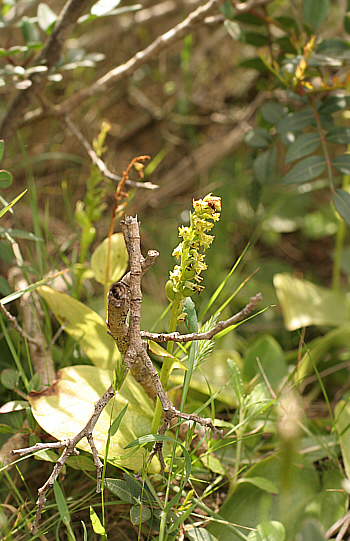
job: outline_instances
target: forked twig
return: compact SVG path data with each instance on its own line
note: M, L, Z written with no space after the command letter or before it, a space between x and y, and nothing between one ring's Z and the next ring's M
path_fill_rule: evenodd
M108 308L107 323L108 331L112 336L124 358L126 373L130 370L133 376L153 399L159 398L164 413L163 422L157 433L163 435L170 426L173 419L179 418L199 424L210 429L217 434L222 433L215 427L211 418L203 418L195 414L188 414L180 411L173 406L162 386L158 373L146 351L143 339L145 337L160 341L169 340L165 335L157 335L153 333L141 332L140 325L142 297L141 288L141 280L143 275L154 262L159 254L155 250L149 251L146 259L141 255L139 225L137 217L126 216L125 220L121 223L130 262L130 270L122 279L111 286L108 296ZM46 500L46 495L52 487L68 457L79 453L75 446L86 436L92 452L97 473L97 493L101 490L102 463L95 446L92 434L95 426L103 410L115 393L115 389L112 383L102 397L95 403L93 412L85 427L73 438L60 442L36 444L32 447L18 450L11 452L20 456L43 449L63 448L64 450L46 483L39 489L38 510L31 530L33 534L38 525ZM261 300L261 295L257 294L244 309L231 318L218 324L208 333L195 333L181 337L178 333L171 333L169 339L178 342L183 341L209 339L220 331L241 320L255 309L257 302ZM162 442L156 442L149 456L148 464L157 453L163 474L165 466L162 450ZM126 322L129 314L129 323Z

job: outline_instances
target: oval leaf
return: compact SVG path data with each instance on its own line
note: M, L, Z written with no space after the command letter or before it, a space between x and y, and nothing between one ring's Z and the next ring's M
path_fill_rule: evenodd
M288 109L284 106L279 103L275 102L267 102L261 107L260 111L262 116L265 121L271 124L275 125L280 121L287 115Z
M350 154L346 154L339 156L335 157L332 161L332 166L342 173L346 175L350 175Z
M111 236L111 245L107 237L96 249L92 255L91 260L91 267L95 275L95 279L100 283L106 285L117 281L122 277L126 270L128 262L128 256L124 240L122 233L117 233ZM109 245L111 246L110 262L109 275L108 280L106 280L106 273Z
M13 180L12 174L10 172L3 170L1 170L0 173L0 188L4 189L5 188L9 187L12 184Z
M118 6L120 2L120 0L100 0L92 6L91 10L91 14L97 16L97 17L106 15L108 13Z
M316 133L307 133L299 136L289 147L287 151L285 159L285 163L290 163L313 153L318 147L320 143L320 136Z
M121 357L119 352L112 337L108 335L105 321L94 311L82 303L66 294L57 291L46 286L42 286L37 288L38 293L46 302L58 320L60 324L65 324L65 330L74 340L78 341L94 365L103 368L114 368Z
M317 29L327 18L330 6L330 0L303 0L303 19L313 30L317 30Z
M311 108L308 108L303 111L301 111L289 114L278 123L276 127L276 133L282 134L290 131L293 132L298 132L307 127L315 124L315 119L313 111Z
M149 508L149 507L142 505L134 505L130 510L130 518L133 525L137 525L146 521L151 518L151 512Z
M346 223L350 226L350 194L343 190L337 189L333 195L333 202L336 210Z
M267 183L273 180L274 176L276 160L277 156L277 149L274 145L272 148L268 150L261 153L255 160L253 166L255 177L262 185Z
M45 32L52 28L49 28L56 22L57 18L56 14L54 13L48 5L44 3L39 3L37 14L39 27Z
M73 437L85 426L93 411L95 402L102 396L113 381L115 372L91 366L84 365L65 368L59 371L53 384L46 390L40 393L32 392L28 396L34 417L40 426L47 432L59 440ZM133 378L127 378L113 399L109 402L101 414L93 433L94 439L99 455L105 456L109 427L128 403L128 407L122 419L118 430L115 435L111 437L108 452L108 460L113 463L137 471L141 468L148 452L140 448L133 455L124 450L127 444L150 432L154 409L153 403L148 397L145 392ZM90 448L85 438L78 443L78 448L91 453ZM157 460L151 464L152 471L159 471L159 463Z
M250 147L257 148L268 148L268 146L272 141L271 136L267 130L262 128L257 128L248 132L245 137L245 141Z
M297 164L283 177L282 182L284 184L303 183L311 180L321 175L325 169L326 163L324 158L320 156L311 156L304 159Z
M350 311L349 303L344 295L316 285L310 282L293 277L285 273L281 274L276 274L273 281L283 314L285 326L289 331L312 325L320 325L335 326L342 325L349 321Z
M326 136L326 140L331 143L340 144L349 144L350 142L350 128L344 127L339 127L341 128L336 128L329 132Z

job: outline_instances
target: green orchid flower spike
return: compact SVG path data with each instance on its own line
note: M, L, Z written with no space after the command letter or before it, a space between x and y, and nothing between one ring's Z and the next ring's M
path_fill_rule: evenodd
M195 291L199 292L203 290L205 286L199 285L202 279L201 274L207 267L205 260L205 250L209 248L214 239L214 236L207 234L213 227L215 223L220 219L221 203L221 198L208 193L203 199L193 200L193 205L194 211L190 216L190 226L179 226L179 235L183 240L173 251L173 255L180 261L180 265L175 265L174 269L170 272L170 278L166 284L165 289L168 298L172 303L176 300L181 302L187 297L192 295Z

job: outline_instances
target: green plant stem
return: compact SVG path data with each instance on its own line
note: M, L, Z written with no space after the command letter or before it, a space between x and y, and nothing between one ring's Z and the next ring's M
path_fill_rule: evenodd
M332 289L335 291L339 291L340 285L341 263L341 259L343 250L344 242L347 226L344 220L339 217L338 222L338 227L336 236L334 257L333 259L332 282ZM342 187L343 190L348 191L350 184L350 176L344 174L343 178Z
M170 322L169 329L169 333L174 332L177 326L177 320L180 306L181 298L181 293L176 293L174 301L172 306ZM165 357L162 366L160 375L160 379L162 386L165 392L168 384L169 379L173 362L173 359ZM157 433L161 418L162 414L162 407L159 398L157 398L156 406L151 429L151 433ZM172 354L174 343L172 342L168 342L167 347L167 352Z

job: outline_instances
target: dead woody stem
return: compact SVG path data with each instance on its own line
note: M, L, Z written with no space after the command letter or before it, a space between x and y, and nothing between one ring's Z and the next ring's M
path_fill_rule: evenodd
M165 433L174 419L182 419L192 421L210 429L214 432L221 433L213 424L212 418L202 418L195 414L189 414L181 412L174 407L162 387L158 373L147 353L143 338L150 338L161 342L170 340L174 341L205 340L209 339L223 329L240 321L254 310L258 301L262 298L258 293L243 310L228 320L218 323L210 333L196 333L182 336L175 332L169 335L141 332L140 325L142 297L141 288L141 282L142 276L154 262L159 254L155 251L149 251L146 259L141 255L139 225L136 217L125 216L125 221L121 223L130 261L130 270L122 279L111 286L108 296L108 312L107 321L108 331L112 336L124 358L125 368L125 374L130 370L134 378L140 383L147 393L154 401L158 396L163 410L163 422L158 431L161 435ZM80 453L76 450L76 445L86 436L92 452L97 473L97 493L101 490L102 463L99 457L92 435L95 426L103 410L115 393L115 388L112 383L102 397L95 403L93 412L86 426L73 438L61 442L37 444L33 447L12 451L12 453L20 456L44 449L63 448L64 451L56 463L52 473L46 482L39 490L38 507L37 514L32 527L32 533L36 531L46 500L46 495L53 485L69 456ZM149 463L156 453L159 457L162 473L164 473L165 465L162 453L162 442L156 442L149 456ZM129 324L126 322L129 314Z

